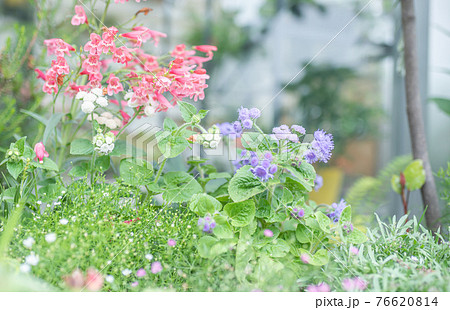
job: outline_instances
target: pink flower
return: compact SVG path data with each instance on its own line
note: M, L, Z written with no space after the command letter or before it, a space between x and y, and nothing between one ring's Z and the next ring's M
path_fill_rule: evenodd
M264 232L264 236L269 237L273 237L273 232L269 229L265 229Z
M140 268L136 273L137 277L142 277L146 276L146 271L142 268Z
M46 80L46 76L45 75L41 70L36 68L35 71L37 73L37 77L35 78L39 79L39 78L45 81Z
M209 54L207 53L212 53L212 51L217 51L217 47L216 46L208 45L200 45L198 46L194 46L194 50L195 48L196 50Z
M118 29L113 26L109 28L104 27L103 29L102 40L100 44L103 53L106 53L111 49L112 52L115 48L115 42L114 44L115 37L118 32Z
M67 74L70 72L70 68L67 63L64 57L58 56L56 62L54 59L51 64L52 68L58 75Z
M169 239L167 243L169 246L174 247L176 245L176 241L173 239Z
M310 256L307 254L301 254L300 258L303 263L308 264L309 264L310 260Z
M71 24L75 26L80 25L85 23L88 24L87 17L83 8L81 5L75 5L75 12L76 14L72 17Z
M84 277L80 270L79 269L75 269L72 273L71 275L67 276L64 277L64 280L67 286L72 289L77 290L82 289L84 285Z
M324 282L321 283L317 285L309 285L306 290L308 292L330 292L330 288L328 284Z
M133 59L133 57L131 53L129 52L127 47L123 46L121 46L121 47L113 49L113 58L112 58L114 62L119 63L126 64Z
M123 125L126 125L128 123L131 118L130 114L129 116L125 111L121 110L119 110L120 113L123 119L122 122Z
M352 247L351 245L349 250L351 254L355 255L355 256L359 254L359 249L353 246Z
M162 271L163 270L162 266L160 262L156 261L151 264L151 272L154 274L156 274Z
M139 283L140 282L136 281L130 284L132 285L130 286L135 287L139 285Z
M91 269L88 269L85 281L85 285L88 291L98 291L102 288L104 281L103 277L94 269L90 268Z
M87 42L84 47L84 51L86 51L90 53L92 55L99 55L102 53L102 49L100 45L101 43L101 36L95 33L91 33L90 36L90 41Z
M34 152L36 153L36 157L35 159L39 160L39 163L43 164L43 158L45 157L49 157L49 155L46 151L44 146L42 142L38 142L34 147Z
M72 46L61 39L57 38L52 39L44 40L44 43L47 47L48 55L53 55L53 54L57 56L64 57L64 54L70 55L70 51L74 51L76 50Z
M112 96L114 92L116 94L124 90L122 85L120 82L119 78L117 77L112 73L111 73L107 81L108 84L107 89L108 95L111 96Z
M347 278L342 281L342 285L343 287L346 291L365 290L367 287L367 282L362 279L358 277L353 277L355 278Z

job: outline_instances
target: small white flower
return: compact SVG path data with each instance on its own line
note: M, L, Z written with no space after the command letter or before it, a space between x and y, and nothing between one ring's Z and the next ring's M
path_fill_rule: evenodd
M80 99L82 99L86 96L87 92L83 91L79 91L81 92L78 92L75 98L79 100Z
M208 141L212 141L214 137L214 135L210 133L206 134L205 135L204 133L203 138Z
M31 248L32 246L35 242L34 238L30 237L26 238L28 239L23 240L23 245L27 248Z
M210 148L214 149L218 146L218 142L214 140L212 142L211 140L209 147L210 145Z
M124 99L127 100L131 99L134 94L134 92L130 91L129 91L124 95Z
M144 112L147 116L151 116L155 114L156 110L153 106L146 106L144 110Z
M412 261L417 262L419 261L417 257L413 256L410 257Z
M65 225L68 224L68 220L64 218L59 221L59 222L61 225Z
M112 144L114 141L114 137L109 136L105 136L105 142L108 144Z
M52 242L56 241L57 235L54 233L50 233L45 236L45 240L49 243L54 243Z
M130 275L132 272L130 269L124 269L122 272L123 275L126 276Z
M39 256L35 255L34 252L31 252L31 254L25 257L25 263L29 265L36 266L38 264L39 260Z
M106 154L109 152L109 148L108 144L104 144L100 146L100 152Z
M108 100L104 97L98 97L96 101L96 103L102 107L104 107L108 106Z
M153 255L151 254L147 254L146 253L145 258L150 261L153 259Z
M102 88L93 88L95 89L91 89L91 93L95 94L97 96L103 96L103 92Z
M88 93L84 96L83 101L85 102L89 102L94 103L96 101L97 97L96 95L91 92L92 93Z
M36 203L39 205L42 204L42 201L38 200Z
M107 275L105 278L106 282L111 283L114 281L114 277L111 275Z
M106 126L110 129L116 129L118 127L116 121L113 119L107 119L105 123Z
M92 102L86 101L85 100L81 106L81 109L84 113L89 114L93 112L95 108L95 106Z
M113 142L112 144L108 144L108 151L110 152L114 150L115 145Z
M21 272L25 273L29 273L31 269L31 266L25 263L23 264L21 264L19 269L20 269Z
M97 147L98 146L99 147L103 145L104 144L102 140L101 139L97 139L95 143Z

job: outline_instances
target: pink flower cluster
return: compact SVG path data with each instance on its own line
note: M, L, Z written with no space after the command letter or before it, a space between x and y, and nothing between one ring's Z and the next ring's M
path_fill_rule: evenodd
M85 288L89 291L98 291L102 288L104 281L103 276L98 273L95 269L91 268L87 270L86 276L84 276L82 272L78 269L74 270L72 274L64 277L65 282L68 287L73 290L81 290Z
M56 60L52 60L51 67L47 70L45 74L39 69L34 69L38 74L38 78L42 78L45 82L43 87L43 91L49 94L56 93L58 92L58 85L62 83L58 80L60 79L70 72L70 68L65 58L66 54L70 56L70 52L75 50L72 46L61 39L57 38L53 38L55 39L44 40L44 43L47 47L48 54L57 56Z
M115 3L120 3L118 2L123 3L127 2L130 0L114 0ZM140 3L141 0L136 0L137 3ZM145 1L147 0L142 0Z
M81 5L75 5L75 12L76 14L72 17L71 22L72 25L77 26L83 24L88 24L86 13Z

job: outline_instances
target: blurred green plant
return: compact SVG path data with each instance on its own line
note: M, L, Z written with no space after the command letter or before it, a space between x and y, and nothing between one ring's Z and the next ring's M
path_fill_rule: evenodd
M311 65L307 67L304 77L299 81L288 86L287 90L298 96L298 100L297 104L301 111L300 122L307 130L310 128L322 128L333 133L334 138L338 154L345 146L345 142L357 138L365 137L377 134L377 121L382 114L381 109L375 106L364 104L367 100L357 100L349 93L349 89L355 85L350 84L360 78L353 69L346 67L340 67L329 64Z
M443 202L444 202L445 206L443 211L443 215L442 222L448 226L450 225L450 162L448 162L447 165L447 169L445 169L441 167L437 173L437 176L440 180L440 186L441 188L440 193L440 197Z

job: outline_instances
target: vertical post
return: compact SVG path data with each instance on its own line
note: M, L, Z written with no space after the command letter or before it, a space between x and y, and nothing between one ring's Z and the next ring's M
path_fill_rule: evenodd
M440 217L441 217L436 187L429 160L425 130L419 88L419 74L416 35L416 21L413 0L401 0L401 10L404 46L405 80L405 90L407 102L406 108L411 141L412 151L414 159L421 159L425 170L426 180L424 185L421 190L423 205L427 207L425 215L426 221L429 228L435 231L440 225Z

